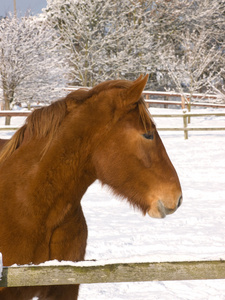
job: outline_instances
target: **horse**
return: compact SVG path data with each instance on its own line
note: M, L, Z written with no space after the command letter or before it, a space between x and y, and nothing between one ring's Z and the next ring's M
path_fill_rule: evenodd
M84 260L88 233L87 226L81 205L81 200L88 187L97 179L104 185L109 186L114 193L125 199L144 214L156 218L163 218L177 210L182 201L182 191L178 176L168 156L152 118L145 104L142 93L148 79L148 75L140 77L134 81L122 80L111 80L103 82L88 90L81 88L54 102L50 105L33 111L27 118L24 124L3 147L0 154L0 251L3 256L3 262L6 267L15 264L37 264L54 259L61 260L80 261ZM66 285L64 286L7 288L1 288L0 295L1 300L21 299L26 300L36 296L40 299L77 299L79 285Z
M8 139L0 139L0 152L3 147L8 141Z

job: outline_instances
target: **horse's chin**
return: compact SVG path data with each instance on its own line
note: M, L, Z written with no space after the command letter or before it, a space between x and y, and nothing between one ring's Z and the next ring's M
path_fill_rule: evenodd
M165 216L172 213L177 209L171 210L173 209L169 209L164 206L162 201L160 200L156 201L158 202L153 203L153 204L149 210L148 213L149 216L153 218L159 218L161 219L167 217Z

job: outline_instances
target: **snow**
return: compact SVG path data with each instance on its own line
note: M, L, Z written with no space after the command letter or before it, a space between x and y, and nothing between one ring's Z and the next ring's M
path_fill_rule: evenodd
M139 212L130 207L126 201L119 200L111 193L107 187L102 187L99 182L95 182L88 190L82 200L82 204L89 231L86 260L96 260L100 263L127 262L189 260L196 260L225 259L225 204L225 131L213 131L189 132L189 139L184 141L183 132L165 132L161 131L160 134L169 155L178 173L182 185L184 202L181 207L173 214L159 220L144 216ZM123 300L127 299L138 300L144 299L183 300L203 300L211 299L220 300L225 299L225 280L204 280L200 281L181 281L95 284L81 286L79 300L105 300L110 298L114 300ZM192 118L192 126L225 126L225 117L204 116L206 117ZM154 118L158 127L169 127L182 125L182 118ZM165 112L165 109L151 108L152 113ZM7 132L0 132L0 137L8 137L13 133ZM207 112L214 109L194 109L195 113L200 111ZM17 122L23 118L12 118L12 123ZM1 125L4 119L0 118Z

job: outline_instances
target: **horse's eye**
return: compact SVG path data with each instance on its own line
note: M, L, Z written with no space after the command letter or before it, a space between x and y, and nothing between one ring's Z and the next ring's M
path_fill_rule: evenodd
M143 137L147 138L145 139L153 140L154 136L153 133L149 132L144 134L143 133Z

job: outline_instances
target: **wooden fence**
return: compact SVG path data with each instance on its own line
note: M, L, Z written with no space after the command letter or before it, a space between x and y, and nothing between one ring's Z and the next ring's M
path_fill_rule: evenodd
M206 127L198 127L190 126L188 123L188 118L193 117L214 116L216 117L225 116L225 112L212 112L190 113L185 110L184 109L182 113L156 113L152 114L152 117L161 118L161 117L166 118L183 118L183 126L181 127L163 127L156 128L160 131L183 131L184 133L184 138L188 140L188 132L191 131L220 131L225 130L225 124L224 126ZM16 117L21 116L27 116L31 113L29 111L25 112L17 111L0 111L0 117L3 116L12 116ZM10 126L0 126L0 130L14 130L18 129L18 126L12 126L14 125Z
M214 261L187 261L165 262L120 263L106 264L99 262L92 262L82 266L78 265L81 263L73 263L64 265L61 262L59 265L47 266L43 265L37 266L19 266L3 267L2 278L0 281L0 287L12 287L35 286L64 285L80 284L99 283L126 282L151 281L191 280L220 279L225 279L225 260L216 260Z
M209 94L204 94L196 93L192 94L188 93L182 93L184 94L174 92L154 91L150 91L144 90L143 94L147 103L154 104L163 104L165 108L169 106L167 105L173 105L180 106L184 109L187 106L213 107L216 108L225 108L225 104L219 103L219 101L225 101L225 94L223 98L219 95ZM74 87L68 87L64 89L67 91L74 91L80 88L82 88L78 86ZM213 103L201 102L198 101L206 101L217 101L217 103ZM178 101L174 101L168 100L171 98L178 98ZM149 99L153 97L157 97L157 100L151 100ZM159 100L159 96L164 98L164 100Z
M151 115L154 117L159 117L174 118L178 117L179 118L183 118L183 126L181 127L171 127L157 128L160 132L160 130L167 131L184 131L184 138L188 140L188 131L218 131L225 130L225 123L224 121L224 126L206 127L198 127L190 126L188 123L188 118L193 117L213 116L217 116L217 117L221 116L225 116L225 112L210 112L194 113L190 113L183 109L183 113L167 113L159 114L155 113Z
M154 104L163 104L165 108L169 106L167 105L172 105L181 106L184 110L186 106L212 107L217 108L225 108L225 104L220 103L216 103L200 102L198 101L205 101L205 100L209 101L221 100L225 101L225 99L221 99L219 96L211 94L192 94L186 93L182 94L174 92L149 91L144 91L143 94L147 103ZM171 98L178 98L178 101L174 101L168 100ZM157 100L150 100L151 97L157 97ZM164 100L159 100L158 98L163 96Z

